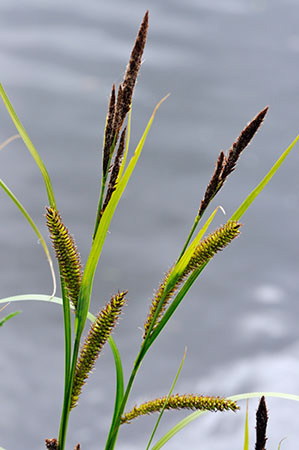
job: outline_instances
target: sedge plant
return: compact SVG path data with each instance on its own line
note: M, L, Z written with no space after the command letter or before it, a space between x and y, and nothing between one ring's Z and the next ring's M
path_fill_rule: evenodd
M132 98L146 43L149 15L146 11L137 36L123 80L117 88L113 83L109 101L103 141L101 181L99 185L99 197L91 246L86 262L83 264L74 240L63 220L62 214L57 205L49 175L43 162L16 113L2 85L0 85L0 94L21 138L34 159L43 177L48 197L46 209L46 223L58 264L61 293L61 298L54 295L56 288L52 259L45 240L25 208L4 182L0 180L1 187L14 202L39 238L49 263L54 285L52 295L23 295L1 299L0 303L34 300L62 304L64 323L65 373L60 426L56 437L45 440L46 448L65 450L68 425L72 410L77 408L87 380L103 347L108 341L115 360L116 381L114 410L107 436L105 450L113 450L116 445L120 427L143 415L159 413L158 420L147 447L153 450L158 450L181 429L205 412L237 411L239 407L236 401L252 397L261 397L261 393L242 394L228 398L207 396L202 393L173 393L177 376L169 392L156 399L151 399L127 412L126 407L138 371L148 351L160 334L193 284L212 258L240 235L241 224L240 219L254 200L258 196L293 148L299 136L287 148L259 184L240 205L228 221L207 235L207 231L219 207L215 208L208 218L202 222L207 209L234 170L241 155L263 123L269 107L261 110L245 127L226 153L222 150L217 159L214 170L208 183L189 233L171 268L167 272L154 294L144 325L143 335L128 381L124 380L121 357L111 334L117 323L126 302L126 290L118 290L96 315L90 314L93 282L97 266L111 221L117 206L137 163L157 111L166 97L161 100L155 108L129 162L129 148ZM163 412L183 409L194 411L165 434L156 444L151 445ZM267 395L288 398L299 401L299 397L281 393L268 393ZM82 337L88 320L91 325L86 338ZM71 317L72 313L75 317L73 328ZM1 325L13 315L1 320ZM80 450L80 444L76 444L75 449ZM15 136L5 143L13 140Z

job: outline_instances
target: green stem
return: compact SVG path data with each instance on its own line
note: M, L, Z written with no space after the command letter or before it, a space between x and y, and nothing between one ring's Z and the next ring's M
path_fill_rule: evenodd
M61 277L61 287L63 303L64 328L65 342L65 378L64 394L65 396L67 383L69 376L71 356L71 330L70 309L70 305L69 300L67 296L63 279Z
M181 253L178 259L179 261L185 252L189 244L197 226L202 216L197 215L194 222L189 234L183 248Z
M105 450L113 450L116 442L119 430L121 424L120 419L122 415L124 410L136 376L139 369L142 361L146 353L149 348L148 343L148 339L145 339L141 347L137 357L127 385L123 399L118 411L114 414L112 422L106 444Z
M67 383L67 387L65 388L65 392L63 408L62 413L60 425L58 443L59 441L59 450L64 450L65 446L70 410L72 392L75 370L80 346L80 342L81 334L79 336L77 333L75 340L71 367L68 378Z
M152 345L175 311L197 278L208 263L205 264L193 272L180 290L176 296L155 328L150 335L148 345L148 349Z

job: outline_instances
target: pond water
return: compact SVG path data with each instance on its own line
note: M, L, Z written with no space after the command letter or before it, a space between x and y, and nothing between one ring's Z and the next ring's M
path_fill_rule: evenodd
M168 92L172 94L159 110L139 163L113 219L95 279L91 310L96 313L117 289L128 289L128 304L114 336L124 361L125 376L129 374L141 340L142 328L154 289L178 255L191 226L220 149L228 149L245 124L265 105L270 104L268 116L260 132L241 159L237 170L214 202L214 206L222 205L229 217L258 182L299 131L299 62L298 1L205 0L121 1L2 0L0 4L0 41L1 81L48 169L63 220L74 235L84 263L90 248L100 177L100 153L107 103L112 82L120 82L141 19L146 9L150 9L150 31L133 107L131 148L132 152L156 103ZM140 371L128 405L167 393L187 345L187 357L175 391L227 395L256 391L298 392L299 366L298 290L299 150L297 146L265 191L244 216L241 237L210 263L150 352ZM63 392L63 330L61 309L55 305L28 302L10 305L6 311L23 310L21 314L1 328L0 365L0 445L7 450L43 449L43 438L57 437ZM0 243L1 247L1 297L29 293L51 293L51 280L44 254L30 228L7 196L1 191ZM85 388L79 407L72 413L67 448L72 449L79 440L83 450L103 449L111 415L114 392L113 359L107 346ZM24 144L19 139L1 152L1 176L26 207L45 235L44 216L47 199L41 176ZM242 447L245 403L241 414L210 414L194 422L166 445L169 450L188 448L238 449ZM279 440L286 436L282 449L297 447L299 405L288 401L270 400L269 448L277 448ZM145 448L155 417L142 418L121 430L117 448L121 450ZM0 142L16 132L4 107L0 105ZM159 437L186 414L169 413L164 417L158 432ZM250 400L251 448L254 444L254 415L258 400ZM214 225L224 223L225 217L219 212Z

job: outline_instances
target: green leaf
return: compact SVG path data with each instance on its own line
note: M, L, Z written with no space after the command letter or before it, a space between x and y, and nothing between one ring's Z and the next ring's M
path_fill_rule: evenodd
M18 315L22 311L18 311L11 313L6 316L2 319L0 321L0 327L4 325L4 323L8 321L10 319Z
M116 374L116 388L115 399L114 410L113 415L112 422L113 424L117 416L117 414L122 402L124 393L124 387L123 372L121 360L118 350L114 341L111 336L108 339L109 344L111 348L114 358Z
M51 207L56 207L55 202L51 181L45 166L42 160L30 139L22 124L15 111L1 83L0 84L0 94L5 105L8 111L10 116L26 146L29 151L34 159L40 170L44 180L47 192L49 201Z
M52 259L46 243L42 235L37 226L30 215L25 208L8 187L0 178L0 185L6 193L16 205L30 225L36 234L43 248L47 258L50 268L52 278L53 282L53 291L52 295L54 296L56 291L56 279Z
M167 432L150 450L158 450L164 446L167 442L181 430L185 427L203 414L208 413L205 411L196 411L185 418L178 423ZM234 401L245 400L251 398L259 398L264 395L266 397L273 397L290 400L299 401L299 396L297 395L281 393L271 392L255 392L251 393L247 393L228 397L227 398Z
M282 154L267 174L263 179L257 186L248 196L240 206L235 212L231 218L231 220L235 220L238 221L248 208L255 199L261 192L265 187L281 165L293 148L299 139L299 134Z

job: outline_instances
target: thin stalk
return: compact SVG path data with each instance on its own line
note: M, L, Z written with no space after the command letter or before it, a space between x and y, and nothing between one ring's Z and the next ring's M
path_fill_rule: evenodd
M183 248L181 253L178 259L179 261L185 252L190 242L198 224L202 216L201 215L197 215L194 222L189 234Z
M121 416L125 408L134 381L143 359L149 347L147 344L148 340L148 335L143 342L141 346L140 350L134 364L123 398L122 402L116 414L114 414L113 420L111 425L106 444L105 450L113 450L117 439L119 429L121 424L120 421Z
M106 443L105 450L113 450L117 439L119 429L121 424L120 421L121 416L124 410L130 393L132 388L133 383L143 360L147 352L151 345L150 333L148 333L142 344L139 352L136 359L124 394L122 402L118 410L114 415Z
M149 340L147 350L151 346L158 336L167 323L170 318L173 314L186 294L202 271L208 263L205 264L198 269L192 273L181 289L176 296L157 325L157 326L152 332Z
M221 188L222 187L222 183L220 183L217 188L217 189L214 194L210 199L205 208L199 211L195 219L189 234L185 243L182 251L178 259L179 261L185 252L189 244L196 229L198 224L207 208L214 198Z
M70 410L72 390L74 377L78 355L79 354L81 333L76 335L73 351L72 362L71 367L67 381L67 385L65 391L64 401L61 419L59 433L59 440L58 438L59 446L59 450L64 450L65 448L66 439Z
M13 107L1 83L0 84L0 95L8 111L10 116L16 127L21 137L25 144L35 161L39 168L44 180L48 196L49 202L51 207L56 207L56 205L52 186L50 178L45 166L40 156L35 148L22 124Z
M64 323L65 347L65 372L64 395L64 402L65 402L67 391L67 387L69 376L70 371L71 351L71 330L70 309L70 305L68 297L66 291L63 279L61 278L62 302L63 309Z
M187 351L187 347L186 346L182 360L179 367L178 371L172 384L169 392L165 401L162 409L160 413L157 421L155 425L146 448L146 450L149 450L151 444L157 429L161 420L167 404L176 384L181 371L185 360Z

